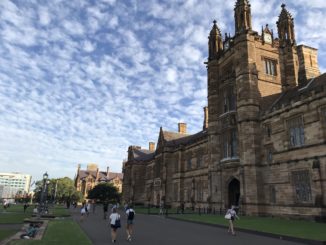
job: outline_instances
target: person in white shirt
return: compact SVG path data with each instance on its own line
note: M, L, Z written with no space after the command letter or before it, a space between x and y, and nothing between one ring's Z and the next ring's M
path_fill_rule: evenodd
M133 229L133 227L135 212L132 208L132 206L129 206L126 211L127 219L127 224L126 228L127 238L128 241L131 241L131 237Z
M109 218L110 218L111 231L111 235L112 243L115 243L116 241L117 233L117 229L121 227L120 222L120 216L117 212L116 208L114 208L113 207L112 212ZM119 221L117 224L117 220Z
M231 206L231 208L227 210L227 213L225 213L230 215L229 224L228 232L231 232L232 235L235 235L234 226L233 221L234 223L235 218L240 219L237 215L235 210L235 206Z

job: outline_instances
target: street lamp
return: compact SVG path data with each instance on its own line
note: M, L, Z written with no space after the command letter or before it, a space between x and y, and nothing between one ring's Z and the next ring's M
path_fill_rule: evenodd
M40 216L41 214L44 210L44 196L46 195L47 189L47 185L49 181L50 180L46 180L48 179L48 175L47 172L43 174L43 182L41 194L38 213Z

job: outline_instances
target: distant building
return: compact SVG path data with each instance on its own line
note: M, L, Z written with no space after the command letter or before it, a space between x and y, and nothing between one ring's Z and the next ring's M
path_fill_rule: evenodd
M86 170L82 170L80 164L78 164L77 173L75 179L75 185L76 189L82 193L84 197L87 197L88 191L95 187L97 184L102 183L112 183L118 190L121 194L122 188L123 174L121 173L111 172L109 171L109 167L107 167L107 171L99 171L98 165L96 164L88 164Z
M31 180L32 176L27 174L19 173L0 173L0 198L6 198L8 199L13 198L18 194L25 194L29 193Z

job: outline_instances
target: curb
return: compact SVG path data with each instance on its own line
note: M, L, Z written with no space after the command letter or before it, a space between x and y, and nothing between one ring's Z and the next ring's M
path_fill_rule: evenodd
M241 228L237 228L237 230L243 232L256 235L264 236L272 238L277 238L275 239L290 241L295 242L312 245L326 245L326 241L322 241L307 239L289 236L284 235L274 234L266 232L252 230ZM175 220L183 222L194 223L203 225L216 227L221 228L227 228L227 226L216 224L212 224L203 222L186 220L176 218L167 216L165 216L166 218Z

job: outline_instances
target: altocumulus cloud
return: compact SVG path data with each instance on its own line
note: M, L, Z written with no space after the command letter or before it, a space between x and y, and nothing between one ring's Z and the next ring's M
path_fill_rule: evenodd
M203 63L207 56L207 39L213 20L217 20L222 32L233 33L233 13L234 1L210 0L204 2L197 0L179 1L131 1L100 0L42 1L14 1L2 0L0 4L0 151L1 171L17 171L30 173L38 180L44 171L48 171L51 177L74 176L77 163L97 162L102 170L109 164L113 171L121 171L121 165L129 145L135 144L147 147L149 141L156 141L160 126L168 130L176 130L178 122L183 121L187 123L189 132L194 133L201 130L203 118L203 108L206 104L206 69ZM324 41L322 37L326 36L325 24L315 22L316 17L321 21L326 9L325 1L319 0L310 1L308 6L303 0L289 0L285 2L295 19L298 43L304 43L319 49L319 62L323 72L326 68ZM258 31L267 23L276 32L275 22L280 12L279 2L275 0L264 2L260 0L252 0L253 27Z

